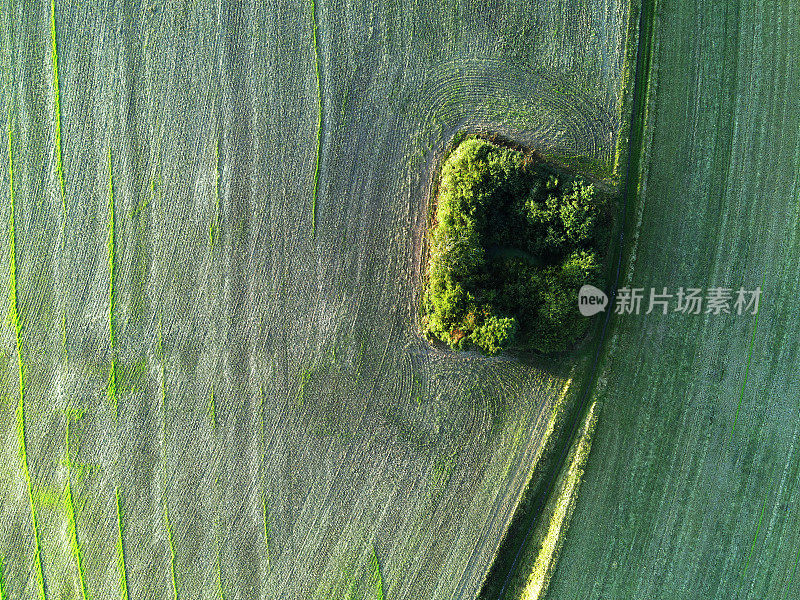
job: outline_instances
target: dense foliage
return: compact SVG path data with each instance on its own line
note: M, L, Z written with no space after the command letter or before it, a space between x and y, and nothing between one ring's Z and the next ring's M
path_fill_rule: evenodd
M501 146L478 137L469 137L452 152L443 165L434 222L430 232L430 256L427 285L423 300L423 325L427 334L460 349L476 347L491 355L509 347L546 352L566 351L585 333L590 321L577 311L577 292L583 284L600 285L601 252L606 246L609 217L605 199L580 177L565 173L523 151Z

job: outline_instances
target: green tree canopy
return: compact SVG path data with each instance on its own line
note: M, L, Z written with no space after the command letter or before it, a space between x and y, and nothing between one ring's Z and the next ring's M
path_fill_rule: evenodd
M442 166L435 216L430 232L430 255L423 304L423 322L426 333L458 349L477 348L490 355L510 347L542 352L567 351L586 331L589 321L577 312L577 290L587 282L599 286L601 273L600 258L605 250L610 219L607 200L581 178L536 159L529 153L506 147L472 135L457 146Z

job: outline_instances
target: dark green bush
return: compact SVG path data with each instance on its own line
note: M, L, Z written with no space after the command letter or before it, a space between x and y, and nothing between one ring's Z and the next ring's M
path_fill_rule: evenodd
M577 290L586 283L600 285L600 256L606 247L609 216L607 201L580 177L560 171L528 154L471 135L457 146L442 166L435 214L430 231L430 253L427 284L423 298L423 324L427 334L459 349L477 348L492 355L506 348L551 352L568 350L586 331L589 321L577 311Z

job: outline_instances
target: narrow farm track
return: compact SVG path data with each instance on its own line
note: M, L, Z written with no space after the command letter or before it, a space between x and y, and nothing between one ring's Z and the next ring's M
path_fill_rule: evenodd
M127 3L122 9L69 7L54 0L6 1L0 22L0 58L3 68L0 114L15 115L14 190L17 276L25 383L25 429L32 494L15 468L0 470L0 540L5 598L37 596L30 509L35 509L47 597L190 598L373 598L379 588L385 598L468 598L486 572L547 429L553 404L569 379L582 380L586 363L532 364L442 351L421 338L415 318L431 174L458 130L491 130L609 170L621 122L617 110L627 7L623 1L562 0L557 10L580 18L555 19L551 2L509 2L503 7L435 2L390 3L292 0L223 0L176 5ZM16 406L11 400L0 409L1 450L9 465L18 457ZM0 382L5 397L18 399L14 332L6 328ZM68 482L84 578L81 582L63 492ZM68 425L70 468L61 465ZM68 242L56 252L64 228Z
M630 316L618 318L603 371L605 384L596 396L605 403L574 516L550 590L550 596L595 599L613 597L684 598L791 598L797 596L798 494L800 488L798 386L794 374L800 364L797 341L800 187L800 102L794 82L799 77L800 36L795 25L800 17L797 6L771 1L692 7L669 0L659 0L651 67L654 91L647 106L641 194L636 207L637 228L626 282L637 287L717 286L763 290L757 320L753 314Z

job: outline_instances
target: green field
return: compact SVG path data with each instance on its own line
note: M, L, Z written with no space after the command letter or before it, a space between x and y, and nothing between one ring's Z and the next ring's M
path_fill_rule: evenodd
M477 0L397 2L127 2L112 6L0 0L0 118L3 130L1 283L5 304L0 349L0 600L21 598L464 599L478 598L495 558L516 557L505 597L572 599L791 599L800 596L798 318L800 303L800 8L791 2L721 3ZM463 132L502 135L622 192L619 286L763 288L759 314L615 314L576 354L534 359L451 351L425 340L419 320L430 198L442 159ZM531 536L501 544L526 486L535 499L532 512L516 516Z
M704 7L662 0L647 5L654 13L654 36L640 193L630 223L629 263L622 283L638 287L763 287L759 315L623 315L612 319L613 332L598 381L600 416L578 501L548 597L594 599L618 598L787 599L800 595L799 470L800 391L798 387L798 228L800 181L800 38L798 5L785 2L733 2Z
M458 132L499 132L614 185L628 14L628 3L576 0L565 2L304 2L128 2L112 7L55 2L3 2L0 14L0 108L4 145L2 221L8 224L0 259L9 269L0 351L0 553L2 598L475 598L551 427L553 406L585 381L589 356L527 362L431 347L418 326L421 263L431 183L448 147Z

